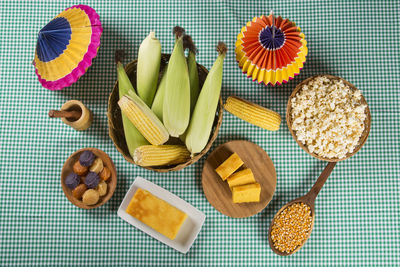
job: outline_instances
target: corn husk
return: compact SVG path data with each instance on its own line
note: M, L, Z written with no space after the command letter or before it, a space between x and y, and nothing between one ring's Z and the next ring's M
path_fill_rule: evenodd
M196 59L196 56L197 50L194 44L192 39L190 35L185 35L184 38L184 49L188 48L189 49L187 61L188 63L188 67L190 83L190 107L191 115L193 111L198 98L199 92L200 92L199 77Z
M212 128L213 122L214 121L222 84L223 64L226 53L226 45L220 42L217 48L219 54L206 78L206 79L201 90L192 115L191 121L186 134L185 142L188 149L191 153L193 155L202 151L208 142Z
M159 40L155 36L155 32L150 32L148 36L144 39L139 48L138 56L137 69L137 90L138 94L143 101L150 107L151 107L157 88L158 77L160 69L161 53L161 45Z
M137 129L127 117L122 113L122 120L125 138L129 152L133 159L134 152L137 147L150 144ZM133 87L126 73L122 64L118 58L117 67L118 84L119 94L120 99L130 91L134 91Z
M170 135L174 137L179 137L179 135L183 134L188 126L190 117L190 83L187 63L184 53L182 35L184 31L176 32L176 40L174 48L169 61L166 80L166 85L163 106L163 122Z
M164 68L166 68L162 77L155 96L153 101L151 109L162 122L163 120L163 105L165 93L166 81L166 74L168 66L168 65Z

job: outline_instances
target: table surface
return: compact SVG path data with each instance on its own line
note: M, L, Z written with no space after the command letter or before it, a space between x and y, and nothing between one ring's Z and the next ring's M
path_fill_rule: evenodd
M400 261L400 103L400 32L399 27L400 5L398 1L353 2L315 1L202 1L183 2L177 1L79 1L93 7L100 15L104 30L98 56L85 75L75 85L58 92L48 91L39 84L32 63L38 31L52 18L76 1L1 1L0 26L1 96L0 147L0 265L106 265L198 265L203 266L214 265L321 265L325 266L372 265L398 265ZM316 200L316 220L311 238L297 254L287 257L274 255L268 246L267 230L274 213L287 202L307 192L327 163L308 156L293 140L284 121L278 132L269 132L248 124L225 112L220 133L212 149L225 142L237 139L253 141L265 149L275 164L278 179L276 192L269 206L259 214L247 219L231 219L217 212L207 201L203 193L200 179L204 159L181 171L165 174L145 170L130 164L119 154L108 136L106 112L108 96L116 78L114 55L115 49L126 49L128 60L136 58L139 44L150 30L155 30L162 44L162 51L168 53L173 47L172 27L180 24L191 34L199 50L198 62L209 68L216 57L215 46L221 39L230 48L225 61L222 96L237 95L277 111L284 118L287 99L297 83L312 75L326 73L343 77L361 89L371 108L372 126L369 140L356 156L338 164ZM278 15L289 18L301 27L308 42L309 53L302 73L287 84L273 88L255 83L243 75L235 60L234 44L241 27L255 16L268 14L271 9ZM129 225L117 217L117 209L130 185L138 174L179 196L205 213L207 217L203 228L188 255L182 255ZM96 147L108 153L114 162L118 172L118 184L114 195L106 205L94 210L81 210L71 204L64 195L60 183L61 167L69 155L82 147ZM94 112L94 123L88 131L77 132L56 119L48 119L47 110L58 108L69 99L82 100Z

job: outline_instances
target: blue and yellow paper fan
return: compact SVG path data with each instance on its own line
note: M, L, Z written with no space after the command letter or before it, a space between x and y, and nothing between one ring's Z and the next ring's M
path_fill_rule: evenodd
M96 57L100 42L100 37L103 31L99 17L93 8L85 5L75 5L65 10L57 16L41 29L38 35L34 61L35 71L41 84L46 88L53 90L59 90L70 85L78 80L92 63L93 58Z
M305 36L300 29L295 23L281 17L276 17L272 14L268 16L255 17L244 26L237 37L235 53L239 66L248 77L261 83L274 85L284 83L298 75L303 66L308 52Z

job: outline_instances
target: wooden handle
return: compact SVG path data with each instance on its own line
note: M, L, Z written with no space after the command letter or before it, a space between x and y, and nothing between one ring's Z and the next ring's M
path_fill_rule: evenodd
M48 114L50 116L48 117L57 118L65 118L63 117L73 120L78 120L81 116L82 115L81 112L77 111L64 111L54 110L50 110Z
M310 190L306 195L309 201L313 203L315 200L318 194L327 180L329 176L333 170L337 162L329 162L328 164L322 172L321 174L313 186Z

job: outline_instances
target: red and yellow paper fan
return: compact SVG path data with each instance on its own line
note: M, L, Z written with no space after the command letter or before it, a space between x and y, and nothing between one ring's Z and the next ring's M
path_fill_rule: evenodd
M267 16L256 17L245 25L241 30L237 37L235 53L239 66L247 76L260 83L275 85L285 83L299 73L303 67L308 51L306 44L305 36L293 21L272 15Z

